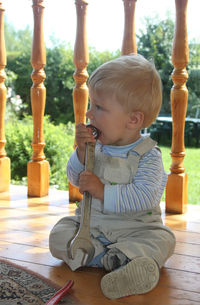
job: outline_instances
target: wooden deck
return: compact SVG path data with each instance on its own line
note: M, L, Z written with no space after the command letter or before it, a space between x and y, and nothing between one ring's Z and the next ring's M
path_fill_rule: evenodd
M127 297L112 301L104 297L100 289L100 280L105 271L94 268L83 269L73 272L62 262L52 257L48 249L48 239L49 233L54 224L62 217L73 213L75 206L68 204L68 193L64 191L50 191L49 197L39 198L27 198L25 187L12 186L10 193L0 193L0 257L8 260L32 270L40 274L62 286L69 279L73 279L75 282L70 294L77 299L77 304L92 305L122 304L151 305L191 305L200 304L200 206L189 206L187 214L183 215L166 215L163 211L163 218L165 223L173 229L177 239L176 249L174 254L166 263L164 268L162 268L160 281L158 286L151 292L145 295Z

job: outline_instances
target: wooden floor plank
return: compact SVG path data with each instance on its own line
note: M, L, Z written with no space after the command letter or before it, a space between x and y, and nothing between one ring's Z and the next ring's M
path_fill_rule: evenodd
M165 225L170 227L171 229L178 230L194 232L198 233L199 231L200 233L200 222L192 222L190 221L188 222L184 220L183 221L179 220L171 220L168 219L164 221Z
M174 233L177 241L179 242L183 242L192 244L196 244L200 245L200 234L198 233L191 232L185 231L183 231L173 230Z
M6 258L12 259L16 259L22 261L44 265L52 266L57 265L61 263L61 261L55 258L53 258L49 251L48 246L46 247L33 246L20 243L15 243L3 241L0 241L0 256ZM200 257L193 257L185 255L181 255L173 254L168 260L165 264L165 267L168 268L187 272L200 273Z
M176 242L175 253L178 254L182 254L190 256L200 257L200 246L198 244L194 244L182 242Z
M75 296L85 304L90 305L108 305L110 304L115 305L119 304L146 305L183 305L181 304L194 305L199 304L200 300L200 294L197 292L198 286L191 290L189 288L193 287L194 283L189 281L188 282L188 290L177 289L176 278L177 274L175 271L166 269L162 270L161 279L158 286L152 291L146 295L132 296L111 301L104 297L100 288L100 281L105 272L99 269L98 271L94 268L87 268L87 271L81 270L73 272L63 263L52 268L52 267L42 265L23 262L15 260L10 261L27 268L52 280L59 285L62 286L67 280L72 279L76 282L73 288L72 295ZM177 278L184 280L185 274L180 272ZM88 283L90 284L88 288Z
M75 283L70 295L75 298L84 305L105 305L109 304L116 305L124 304L141 305L193 305L200 304L200 206L189 206L187 214L181 215L165 214L164 209L164 205L162 203L162 216L165 223L172 228L177 240L175 252L162 269L159 284L154 290L145 295L127 297L111 301L104 297L100 288L100 281L105 271L93 268L83 268L73 273L64 263L57 259L52 257L48 248L48 238L50 230L53 226L60 218L74 213L75 205L68 204L68 192L63 191L51 190L50 195L42 198L27 198L27 191L25 187L12 187L11 193L0 193L0 257L11 261L38 273L53 281L61 286L69 279L74 279Z
M189 272L198 273L200 274L200 257L192 257L191 259L191 256L181 255L173 254L167 261L164 266L172 269L185 271Z
M160 280L160 285L165 286L166 286L187 291L191 291L196 293L200 293L200 274L198 273L191 272L187 272L179 270L164 268L162 268Z

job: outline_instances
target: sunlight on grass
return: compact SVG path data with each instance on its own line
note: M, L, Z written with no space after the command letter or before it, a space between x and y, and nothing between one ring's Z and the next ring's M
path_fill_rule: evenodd
M188 175L188 203L191 204L200 204L200 164L199 160L200 156L200 148L186 148L186 155L184 161L185 171ZM170 153L171 149L170 147L158 146L161 147L164 166L166 172L169 173L170 171L169 169L171 165L171 158ZM165 200L165 195L163 195L162 200Z

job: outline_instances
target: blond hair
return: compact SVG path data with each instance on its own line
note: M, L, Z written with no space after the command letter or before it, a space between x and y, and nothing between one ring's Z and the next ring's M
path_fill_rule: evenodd
M95 70L90 76L88 84L91 91L97 94L109 95L116 99L119 103L123 105L127 111L141 111L144 115L144 122L142 127L145 128L152 124L156 118L160 110L162 103L162 86L160 77L153 63L150 62L140 55L131 54L116 58L116 59L106 62Z

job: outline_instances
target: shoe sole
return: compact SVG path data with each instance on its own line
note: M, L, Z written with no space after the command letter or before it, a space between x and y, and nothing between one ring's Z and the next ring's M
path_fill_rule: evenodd
M137 257L130 262L126 265L116 270L109 273L102 278L101 283L101 288L105 296L110 299L114 299L126 296L146 293L152 290L158 283L160 274L158 265L152 258L146 257Z

